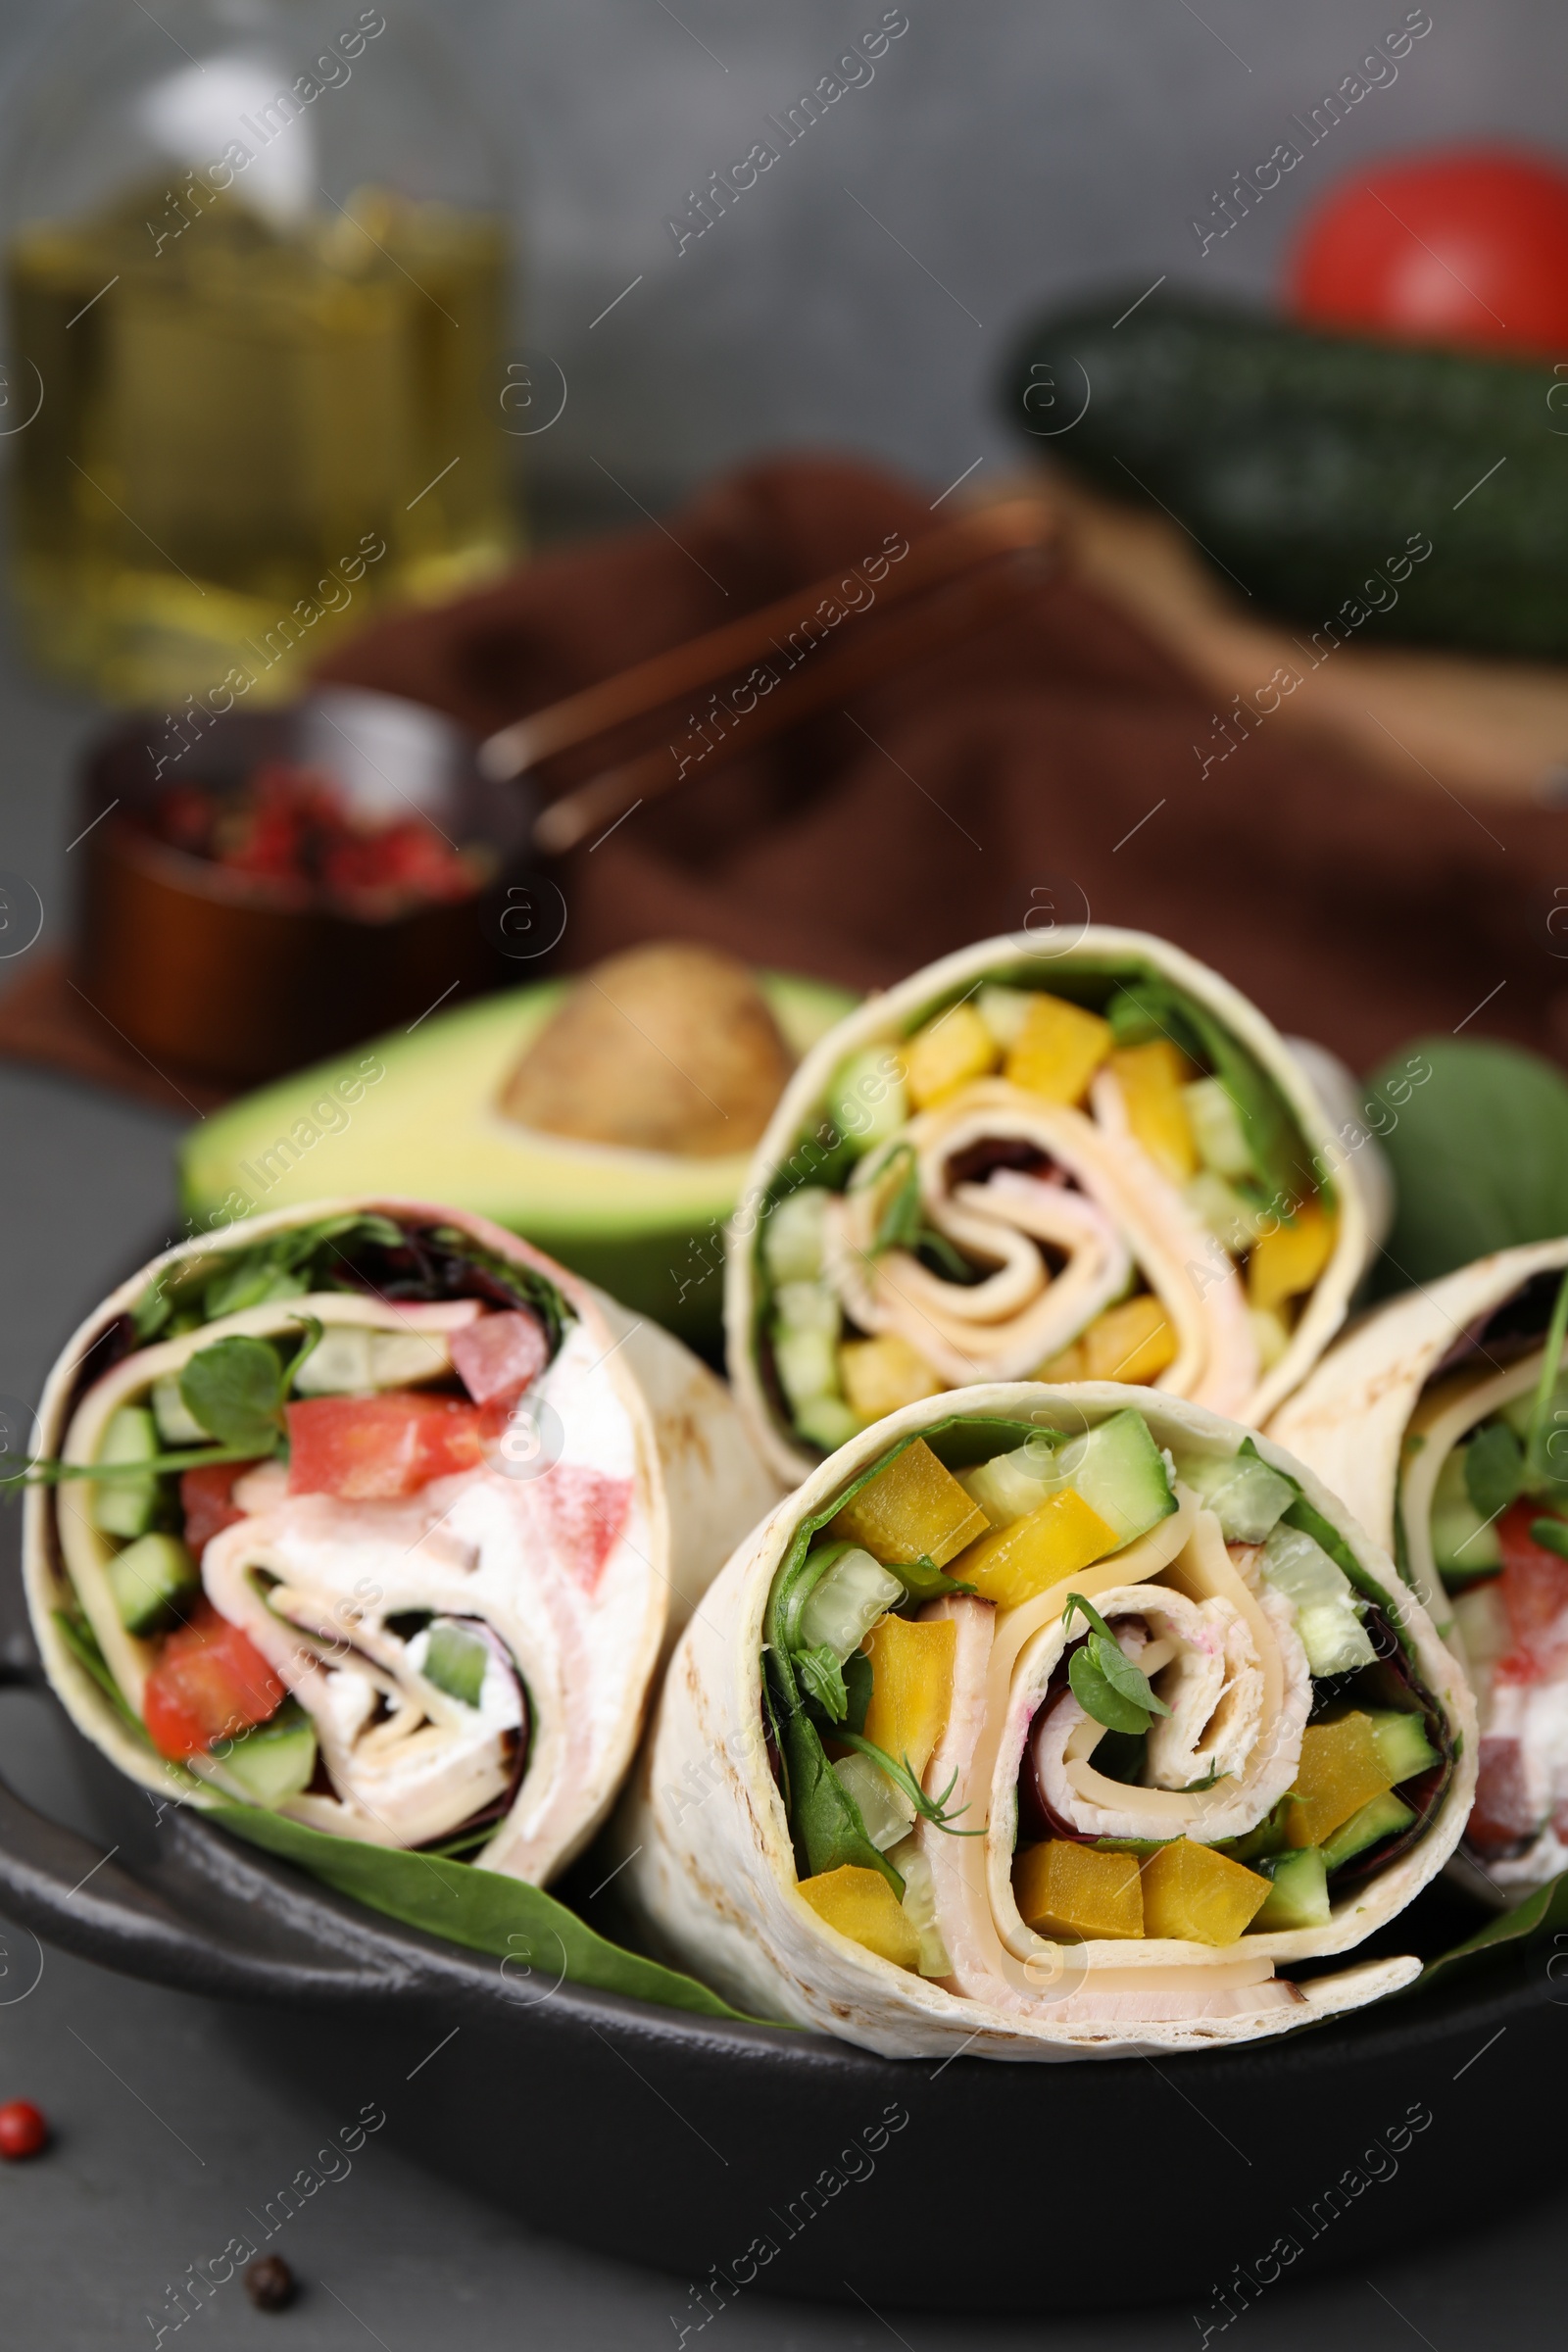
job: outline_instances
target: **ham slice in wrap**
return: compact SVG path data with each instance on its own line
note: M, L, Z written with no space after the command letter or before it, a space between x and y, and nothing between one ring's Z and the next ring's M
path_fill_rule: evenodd
M776 1495L721 1385L677 1343L483 1218L407 1200L350 1200L303 1205L181 1245L134 1275L74 1335L49 1381L40 1409L43 1464L26 1497L25 1578L33 1625L52 1683L79 1728L148 1789L268 1806L318 1830L390 1846L442 1850L543 1885L586 1843L612 1803L634 1749L658 1661L731 1545Z
M1329 1966L1396 1918L1455 1847L1475 1781L1473 1709L1459 1670L1391 1564L1306 1468L1208 1410L1149 1389L987 1385L905 1407L823 1462L736 1551L676 1644L649 1743L616 1820L628 1886L651 1939L749 2010L830 2032L887 2055L1063 2059L1203 2047L1259 2039L1362 2004L1412 1980L1413 1957Z
M1378 1541L1394 1551L1412 1589L1466 1661L1481 1715L1478 1792L1459 1860L1474 1891L1510 1902L1568 1867L1568 1380L1562 1372L1568 1240L1499 1251L1383 1305L1348 1332L1274 1417L1271 1433L1319 1472Z
M1237 990L1177 949L1144 934L1090 927L1063 945L1054 933L994 939L942 959L850 1014L802 1061L761 1141L730 1233L725 1316L731 1380L760 1443L782 1477L798 1478L860 1427L928 1394L995 1381L1106 1379L1145 1384L1254 1422L1298 1383L1340 1325L1386 1215L1386 1179L1374 1146L1349 1112L1347 1075L1319 1048L1291 1049Z

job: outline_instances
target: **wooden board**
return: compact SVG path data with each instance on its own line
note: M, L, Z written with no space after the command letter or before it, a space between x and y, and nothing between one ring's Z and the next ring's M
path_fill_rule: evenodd
M160 1109L199 1117L231 1098L231 1093L186 1073L154 1066L73 984L67 956L47 954L29 960L22 976L0 996L0 1058L28 1062L108 1087Z
M1258 612L1213 569L1178 524L1159 514L1100 499L1054 471L1044 491L1067 515L1074 564L1086 579L1122 607L1214 692L1216 753L1227 744L1219 724L1240 699L1246 711L1273 703L1268 725L1333 732L1403 785L1480 798L1549 805L1568 803L1568 667L1365 642L1337 645L1326 655L1312 645L1310 628ZM1268 686L1281 669L1300 681L1286 693Z

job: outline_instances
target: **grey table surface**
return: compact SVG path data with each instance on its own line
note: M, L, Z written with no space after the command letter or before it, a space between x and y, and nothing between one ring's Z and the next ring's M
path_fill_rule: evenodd
M239 2234L345 2119L284 2076L271 2057L288 2018L228 2008L100 1971L0 1922L0 2098L29 2096L47 2112L57 2136L42 2158L0 2167L0 2342L21 2352L101 2352L184 2339L170 2301L183 2273ZM670 2346L690 2312L686 2281L606 2259L528 2231L384 2140L372 2139L275 2237L304 2290L293 2310L272 2318L254 2311L231 2282L184 2324L215 2352L271 2344L301 2352L419 2352L419 2348ZM173 1120L48 1075L0 1066L0 1397L35 1398L50 1360L79 1315L172 1226ZM1533 2210L1472 2238L1408 2249L1393 2242L1372 2277L1344 2275L1295 2294L1284 2283L1237 2324L1255 2352L1294 2352L1330 2341L1377 2352L1421 2342L1439 2352L1529 2341L1560 2327L1562 2249L1568 2235L1568 2164ZM1053 2142L1042 2080L1042 2285L1038 2316L981 2322L745 2298L711 2323L732 2349L902 2345L909 2352L1049 2343L1075 2352L1193 2343L1191 2309L1158 2309L1098 2319L1053 2316L1053 2263L1115 2262L1075 2199L1069 2152ZM70 925L71 762L93 715L43 694L0 655L0 867L30 880L44 906L42 945L63 941ZM68 1739L49 1699L20 1692L0 1706L0 1773L40 1809L76 1821L80 1802ZM965 2209L962 2161L930 2188L930 2211L985 2242L983 2204ZM0 1511L0 1623L15 1622L17 1513ZM366 2080L364 2098L390 2105L398 2084ZM1485 2148L1450 2151L1446 2161L1485 2167ZM1141 2150L1139 2172L1157 2184L1157 2150ZM519 2111L518 2133L549 2125ZM1521 2113L1539 2085L1518 2082Z

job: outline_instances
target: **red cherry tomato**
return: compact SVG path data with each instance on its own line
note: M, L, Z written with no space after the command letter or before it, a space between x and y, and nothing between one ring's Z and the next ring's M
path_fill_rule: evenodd
M1507 1615L1513 1647L1496 1663L1495 1678L1500 1683L1531 1683L1557 1672L1568 1662L1568 1559L1535 1542L1530 1529L1544 1514L1541 1504L1522 1497L1504 1511L1496 1523L1503 1567L1498 1586Z
M368 1397L328 1396L294 1402L286 1408L290 1447L290 1494L327 1494L345 1499L391 1499L409 1495L435 1478L476 1467L505 1423L505 1410L478 1407L455 1398L393 1392Z
M49 2129L45 2118L36 2106L26 2100L13 2100L0 2106L0 2157L11 2162L36 2155L44 2148L49 2138Z
M236 1481L257 1465L251 1461L225 1464L199 1465L182 1473L180 1481L180 1500L184 1517L183 1540L199 1560L207 1543L216 1535L246 1516L232 1501L232 1490Z
M202 1599L188 1622L168 1637L144 1690L143 1716L147 1731L159 1754L179 1762L211 1749L220 1739L232 1739L275 1713L285 1694L280 1679L246 1635Z
M1309 215L1288 267L1288 302L1293 315L1305 324L1431 343L1568 357L1568 169L1554 162L1500 150L1449 150L1374 170L1342 183Z

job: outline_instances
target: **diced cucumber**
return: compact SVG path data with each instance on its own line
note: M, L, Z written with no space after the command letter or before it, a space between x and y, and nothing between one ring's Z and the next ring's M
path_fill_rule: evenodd
M1313 1677L1334 1675L1375 1662L1376 1651L1354 1608L1354 1592L1344 1572L1308 1534L1281 1523L1268 1536L1259 1563L1265 1581L1296 1605L1298 1631Z
M107 1580L122 1623L130 1634L145 1635L171 1615L179 1600L200 1589L200 1571L195 1557L183 1542L170 1534L148 1533L131 1542L107 1564Z
M370 1370L370 1331L368 1327L350 1325L327 1328L300 1366L292 1384L296 1394L303 1396L368 1393L372 1386Z
M1501 1568L1500 1544L1495 1526L1488 1524L1471 1499L1466 1482L1466 1447L1456 1447L1444 1463L1435 1486L1430 1526L1434 1563L1442 1575L1462 1579Z
M801 1436L826 1453L832 1453L858 1432L861 1424L855 1412L839 1396L818 1395L795 1410L795 1427Z
M1164 1457L1140 1414L1130 1408L1114 1414L1084 1435L1073 1439L1060 1450L1056 1466L1059 1484L1071 1486L1112 1531L1118 1549L1177 1509Z
M819 1333L836 1342L842 1327L842 1309L836 1295L825 1282L801 1280L782 1283L774 1294L774 1308L780 1325L791 1331Z
M1536 1391L1534 1385L1523 1394L1500 1406L1496 1417L1508 1425L1523 1444L1528 1436L1535 1409ZM1560 1373L1546 1411L1546 1426L1551 1426L1559 1409L1568 1415L1568 1372Z
M1256 1175L1253 1157L1235 1102L1219 1077L1209 1076L1184 1086L1180 1091L1200 1156L1207 1169L1228 1180Z
M1280 1800L1253 1830L1216 1843L1216 1850L1249 1867L1260 1867L1264 1858L1280 1854L1287 1849L1290 1803L1289 1798Z
M1371 1712L1369 1717L1380 1761L1395 1786L1439 1765L1441 1758L1428 1740L1424 1717L1418 1713L1390 1710Z
M869 1839L879 1852L886 1852L906 1836L916 1812L907 1795L870 1758L854 1751L831 1767L858 1809Z
M1036 1432L1022 1445L956 1475L960 1483L996 1526L1005 1526L1028 1514L1060 1486L1059 1457L1062 1439L1058 1432Z
M815 1280L822 1272L826 1208L831 1196L823 1187L803 1187L776 1203L763 1227L761 1249L764 1263L773 1284Z
M919 1939L918 1973L924 1978L939 1979L951 1975L952 1965L938 1927L933 1876L930 1861L915 1837L909 1836L891 1851L889 1858L905 1882L903 1907Z
M773 1337L773 1360L781 1388L797 1414L816 1398L835 1396L839 1389L839 1374L834 1339L824 1332L782 1326Z
M377 1391L419 1385L448 1376L454 1368L447 1335L437 1333L375 1331L371 1333L370 1365L372 1385Z
M151 1405L159 1437L166 1447L172 1449L209 1444L212 1434L191 1414L180 1394L178 1376L172 1373L163 1377L155 1384L151 1393Z
M905 1597L905 1585L868 1552L855 1545L844 1549L810 1591L801 1610L795 1641L801 1650L826 1646L842 1665L875 1624Z
M1296 1497L1289 1482L1254 1455L1240 1454L1228 1458L1197 1457L1177 1461L1178 1476L1217 1515L1225 1541L1251 1544L1265 1541Z
M147 1532L157 1503L157 1478L150 1474L142 1477L121 1477L93 1481L92 1520L105 1533L132 1539ZM138 1462L153 1458L160 1448L153 1411L143 1406L122 1406L110 1417L96 1458L98 1464Z
M236 1740L222 1760L227 1773L237 1781L251 1800L270 1809L304 1791L315 1775L317 1759L317 1737L310 1717L292 1700L287 1700L270 1722L253 1728Z
M886 1046L872 1046L849 1057L836 1072L828 1092L827 1109L839 1132L858 1154L898 1135L909 1116L906 1090L901 1077L889 1074L898 1067L897 1055Z
M1391 1790L1372 1799L1348 1819L1333 1836L1322 1850L1324 1866L1330 1874L1377 1842L1409 1827L1417 1816Z
M1484 1672L1512 1647L1513 1636L1504 1601L1496 1586L1487 1582L1471 1587L1456 1597L1453 1604L1454 1621L1468 1665L1478 1672Z
M428 1629L419 1672L436 1688L471 1708L479 1705L486 1669L492 1652L484 1639L466 1625L452 1620L436 1620Z
M1445 1509L1434 1506L1431 1523L1434 1565L1446 1582L1499 1573L1502 1564L1500 1544L1495 1525L1483 1522L1465 1499Z
M1233 1257L1241 1257L1257 1240L1263 1217L1233 1186L1211 1169L1205 1169L1183 1186L1184 1197L1195 1213Z
M1271 1891L1250 1924L1255 1932L1308 1928L1329 1924L1331 1916L1324 1855L1319 1849L1307 1847L1261 1859L1256 1868L1271 1881Z
M1253 1307L1248 1309L1248 1320L1257 1347L1262 1369L1269 1372L1283 1357L1289 1348L1291 1334L1281 1314L1275 1308Z
M977 1012L996 1043L1004 1050L1015 1043L1025 1025L1034 998L1034 992L994 984L986 984L979 990L975 1003Z
M411 1386L442 1377L452 1369L450 1351L443 1335L374 1331L366 1326L339 1325L328 1328L304 1359L293 1382L294 1393L303 1396L367 1394L391 1388Z

